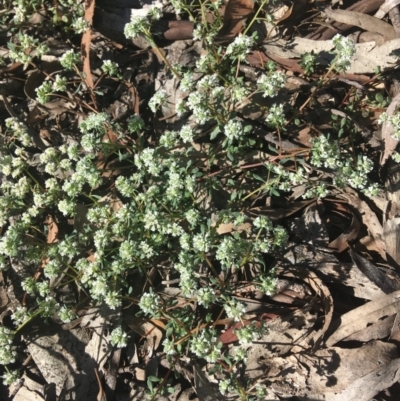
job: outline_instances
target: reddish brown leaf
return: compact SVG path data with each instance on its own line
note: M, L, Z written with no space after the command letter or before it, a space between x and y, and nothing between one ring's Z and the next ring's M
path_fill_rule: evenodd
M85 32L82 37L81 46L82 55L83 61L83 70L86 76L85 78L86 82L90 89L94 89L94 85L91 73L90 62L90 55L91 33L91 29L94 12L95 0L85 0L85 12L84 19L88 22L89 26Z
M253 0L229 0L225 10L224 19L224 23L218 35L217 39L233 39L242 30L243 26L243 20L247 19L253 12L254 4Z
M356 238L357 238L358 234L360 230L360 223L355 215L353 213L352 221L350 227L343 233L329 244L330 249L331 248L335 248L338 253L342 252L348 248L349 246L348 242Z
M58 241L57 236L58 238L58 227L52 216L48 215L45 221L45 223L48 227L47 238L47 242L48 244L52 244ZM42 260L42 268L46 268L45 267L49 261L49 258L46 258ZM38 277L39 276L35 277L38 278Z

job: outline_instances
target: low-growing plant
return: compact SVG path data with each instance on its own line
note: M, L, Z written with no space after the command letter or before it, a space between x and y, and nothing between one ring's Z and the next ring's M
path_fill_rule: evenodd
M269 327L253 322L245 324L246 305L235 297L235 277L246 269L254 269L253 285L267 295L273 295L277 280L273 264L267 263L266 255L274 255L285 247L289 237L286 229L262 215L254 217L248 213L251 198L290 193L296 187L303 186L303 198L323 198L334 188L352 187L369 196L378 194L378 184L370 182L368 175L374 163L349 141L344 141L346 118L330 136L321 134L312 139L311 148L297 153L285 153L280 146L271 150L267 160L252 168L236 168L248 152L261 147L253 122L243 117L241 106L246 102L257 103L264 113L264 127L281 139L294 119L301 120L306 105L313 100L313 94L295 111L276 99L285 90L286 74L273 63L268 63L255 82L240 73L240 66L257 44L257 35L253 25L259 19L270 17L265 12L266 0L256 6L256 11L243 32L225 46L217 38L224 21L218 11L222 3L211 1L191 2L172 0L176 12L187 15L195 22L194 39L202 43L204 51L193 67L171 65L158 46L151 24L162 16L160 8L151 8L147 16L136 17L124 28L127 38L144 37L175 77L185 95L175 106L176 115L182 123L179 129L168 130L157 136L141 116L135 114L117 123L105 112L83 103L86 114L79 125L80 139L60 146L49 146L40 153L37 167L32 167L30 150L35 147L26 125L13 116L5 121L0 169L5 179L1 182L0 221L3 231L0 241L0 264L4 271L10 266L10 260L21 258L29 265L38 267L40 273L33 276L28 273L21 284L29 299L28 305L16 308L11 316L16 328L0 327L0 363L6 366L5 383L9 384L18 377L8 366L16 361L17 351L12 340L31 320L39 316L49 319L56 314L61 321L68 322L76 318L79 306L60 303L58 289L73 282L95 304L106 303L110 309L120 308L124 302L136 302L142 315L164 320L165 326L164 352L171 363L185 353L204 360L226 376L218 382L222 393L236 391L242 400L262 398L265 390L256 383L242 383L236 377L236 371L246 360L245 346L260 338ZM11 23L21 30L12 37L4 60L23 63L28 69L34 57L39 58L47 51L46 45L24 33L23 25L30 14L44 6L45 2L30 3L19 1ZM62 70L48 77L36 90L37 101L43 104L68 92L76 92L84 83L78 51L72 48L59 59ZM349 39L338 35L332 40L335 47L332 63L324 76L313 81L317 89L323 88L338 72L345 72L356 49ZM60 1L61 9L54 10L53 21L68 23L77 34L86 29L81 3ZM215 325L223 316L243 325L235 331L240 345L231 356L224 348ZM179 279L180 298L168 297L158 292L156 282L149 273L153 268ZM49 241L49 219L60 227L70 219L77 219L78 210L84 214L85 224L59 233L57 238ZM169 103L169 93L160 88L146 105L156 119L160 109ZM120 326L111 332L111 344L121 348L127 345L130 336ZM103 59L102 74L122 80L121 70L117 63ZM312 80L316 67L315 54L306 54L300 63ZM143 294L132 293L132 282L139 274L151 284ZM227 189L230 197L222 209L214 206L212 200L216 193ZM156 378L149 378L149 395L152 400L165 384ZM395 126L394 137L398 137L398 116L384 116L380 119ZM219 234L219 227L232 223L232 232ZM207 152L199 155L197 144L208 142ZM218 171L211 169L217 160L221 167ZM65 9L73 9L75 14L68 16ZM75 71L80 81L70 78ZM217 16L210 22L207 13ZM118 161L114 168L109 160ZM267 101L258 104L260 96Z

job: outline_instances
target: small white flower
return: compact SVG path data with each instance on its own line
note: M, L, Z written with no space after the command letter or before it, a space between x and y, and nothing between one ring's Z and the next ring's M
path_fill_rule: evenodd
M126 347L129 337L122 329L121 327L118 327L111 332L111 337L110 341L112 345L117 347L119 348Z
M251 37L239 34L235 39L233 43L229 44L226 50L226 54L232 57L233 58L240 60L244 60L247 54L250 52L251 48L254 44L255 43L253 37Z
M148 104L153 113L155 113L157 109L163 106L167 103L168 95L166 91L164 90L159 90L159 91L155 93L151 99L150 99Z
M157 294L151 293L144 293L141 298L139 304L140 309L146 314L152 315L153 316L157 315L157 313L162 305L161 300L161 299Z
M225 125L224 129L224 133L226 137L230 140L238 139L242 136L244 131L241 122L240 122L236 120L229 120L227 124Z
M179 134L181 138L184 143L191 142L193 142L193 138L194 136L193 129L188 125L186 125L182 127Z

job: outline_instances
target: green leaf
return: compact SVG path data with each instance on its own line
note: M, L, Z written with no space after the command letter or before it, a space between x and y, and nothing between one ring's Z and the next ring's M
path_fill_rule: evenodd
M254 173L253 172L252 177L259 181L264 183L265 181L262 177Z
M275 189L277 188L272 187L270 190L270 194L275 196L279 196L280 195L279 192Z
M218 126L211 132L210 136L210 140L212 140L216 138L217 136L221 131L219 126Z
M272 152L278 154L278 150L271 145L268 145L268 149Z
M384 98L382 94L383 93L378 92L375 96L375 100L380 104L384 102Z

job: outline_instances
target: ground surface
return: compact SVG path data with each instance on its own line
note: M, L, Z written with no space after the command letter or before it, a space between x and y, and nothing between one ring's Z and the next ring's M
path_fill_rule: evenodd
M229 165L235 172L236 185L241 179L241 171L249 169L264 177L263 162L295 158L297 154L309 154L312 138L324 133L338 139L352 156L361 151L373 161L375 167L368 177L380 187L378 195L368 196L349 185L339 188L332 185L330 194L323 198L304 199L305 185L277 194L254 192L244 210L251 217L263 215L287 229L290 238L284 249L266 258L266 264L275 266L278 281L275 293L267 297L251 281L258 274L250 269L237 275L233 294L246 305L246 322L267 322L268 332L247 348L247 361L234 373L254 394L255 382L267 389L265 400L317 400L338 401L399 400L400 360L398 349L400 338L400 248L396 165L390 157L397 145L387 125L379 126L377 120L383 111L394 113L399 104L399 75L393 51L400 48L399 29L396 9L378 23L366 16L375 14L384 2L378 0L344 1L339 9L352 11L342 15L328 9L329 3L296 0L275 7L275 23L259 26L260 33L277 40L260 42L240 66L240 76L256 80L267 61L273 60L287 76L285 90L277 96L277 103L288 104L290 121L281 135L266 126L262 98L244 105L239 111L240 117L254 125L256 145L244 158ZM162 344L165 334L165 319L137 317L137 299L153 279L155 288L165 297L177 297L183 306L187 300L179 295L178 279L161 272L154 266L147 278L136 276L132 282L134 296L116 310L90 302L75 288L63 286L57 296L79 306L77 318L65 325L56 317L47 320L35 319L21 330L17 339L18 357L15 365L23 374L23 382L8 389L1 387L3 400L143 400L149 384L148 377L159 377L154 386L171 388L171 395L154 394L153 399L170 401L243 399L232 392L223 397L216 386L222 374L205 375L209 365L187 353L173 362L167 360ZM51 49L51 57L29 64L25 70L21 63L10 63L0 68L0 120L16 116L28 125L41 150L81 139L77 127L91 109L108 113L116 123L135 113L140 114L156 138L166 130L180 129L183 121L176 118L174 107L181 94L178 82L168 73L164 62L140 38L129 42L123 35L123 27L141 6L132 2L100 0L87 5L87 9L95 6L93 31L70 37L59 31L44 28L38 32ZM43 82L45 75L58 70L57 58L72 46L82 49L83 73L92 77L102 95L87 94L58 99L43 106L37 103L34 89ZM178 21L170 6L165 6L157 42L170 63L193 67L201 50L192 39L193 24L186 18ZM4 325L13 326L9 315L27 298L19 282L28 275L35 276L37 270L16 257L11 259L11 267L0 275L0 308ZM357 51L349 70L319 85L331 60L332 38L338 32L354 39ZM230 0L222 11L225 23L221 34L222 42L229 43L243 30L242 22L253 14L253 3L242 0ZM70 220L55 214L44 223L49 227L44 242L50 244L86 222L78 212ZM220 315L215 324L225 352L234 354L238 343L234 329L241 325ZM124 167L114 160L107 160L111 165L107 183L96 192L118 210L113 184ZM215 210L224 209L233 190L221 177L221 184L209 202ZM321 180L331 183L336 171L311 165L307 156L301 162L314 181ZM120 323L130 331L128 346L121 349L110 346L110 330ZM170 103L155 114L148 109L147 102L159 88L167 90ZM300 55L313 50L320 56L313 74L306 75L300 64ZM102 59L118 62L123 80L102 77ZM196 143L199 159L205 156L213 141L206 137ZM214 161L207 174L217 176L228 167L223 159ZM249 228L223 224L218 234L243 233ZM42 11L34 15L31 25L46 23L48 15ZM3 31L0 36L0 47L5 50L9 35ZM243 182L248 194L257 188Z

